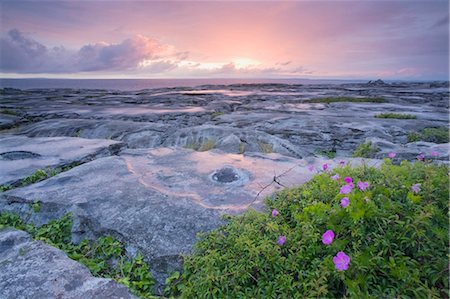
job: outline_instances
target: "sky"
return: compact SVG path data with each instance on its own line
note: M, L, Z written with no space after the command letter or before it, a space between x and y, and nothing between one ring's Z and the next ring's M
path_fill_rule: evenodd
M44 1L0 0L0 76L4 78L36 77L59 78L303 78L433 80L449 80L449 2L445 0L402 0L384 1L380 0L278 1L103 1Z

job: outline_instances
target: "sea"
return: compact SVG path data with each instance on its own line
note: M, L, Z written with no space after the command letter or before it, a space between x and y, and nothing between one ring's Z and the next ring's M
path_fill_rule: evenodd
M149 89L158 88L191 87L206 85L219 85L242 84L303 84L307 85L318 84L333 84L356 83L364 83L368 80L351 80L323 79L217 79L219 78L211 79L39 79L35 78L29 79L6 79L0 78L0 88L33 89L54 89L59 88L82 89L120 90L124 91Z

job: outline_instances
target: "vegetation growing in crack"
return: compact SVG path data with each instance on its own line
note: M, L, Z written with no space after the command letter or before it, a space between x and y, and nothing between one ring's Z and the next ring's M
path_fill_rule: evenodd
M363 143L361 144L357 147L352 155L353 157L372 158L374 155L378 150L373 146L371 142L366 142L368 143Z
M10 185L0 185L0 192L3 192L13 189L14 187Z
M199 143L187 143L184 147L184 148L191 149L202 152L203 151L208 151L212 149L216 146L216 140L212 139L207 139L206 141Z
M336 151L334 150L316 150L315 153L322 156L326 157L330 159L332 159L336 157Z
M239 147L239 154L244 154L245 152L245 147L246 147L244 142L240 142Z
M415 119L418 117L415 115L409 114L391 113L383 113L375 115L375 118L392 119Z
M439 143L448 143L450 138L449 133L450 133L448 127L430 127L428 128L424 128L424 129L417 132L412 132L408 133L408 142L424 141L428 142Z
M129 258L126 254L124 245L110 236L105 236L93 241L84 240L79 244L73 244L71 241L72 217L70 213L66 214L60 219L51 221L47 224L37 227L31 224L27 224L16 214L6 212L0 214L0 229L7 227L13 227L27 232L36 240L38 240L62 250L72 259L77 261L86 266L94 276L113 279L120 283L125 285L130 288L133 293L143 298L156 298L152 295L153 291L154 281L148 265L140 254L133 258ZM31 206L34 212L39 212L40 208L40 203L35 203Z
M4 114L16 116L19 114L14 110L8 109L4 109L0 111L1 114Z
M259 140L258 144L260 148L263 153L273 153L273 145L271 144L260 141Z
M224 114L225 113L220 111L216 111L211 114L211 119L215 119L215 118Z
M23 179L18 183L13 185L0 185L0 192L4 192L13 189L17 187L24 187L44 180L51 177L55 176L60 173L65 172L77 166L82 164L78 162L73 162L73 163L66 165L62 167L42 169L39 169L29 176Z

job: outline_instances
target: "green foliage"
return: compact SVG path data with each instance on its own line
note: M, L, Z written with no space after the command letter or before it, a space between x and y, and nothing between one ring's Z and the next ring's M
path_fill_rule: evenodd
M208 151L214 148L216 144L216 141L211 139L209 139L202 143L203 144L199 147L198 151Z
M244 154L245 150L245 144L244 142L240 142L239 147L239 154Z
M27 227L27 226L21 218L17 215L12 213L6 212L4 213L0 213L0 229L2 229L8 227L14 227L18 229L28 231L34 229L31 227Z
M375 118L383 118L388 119L386 118L393 119L416 119L417 117L416 115L408 114L390 113L383 113L375 115Z
M43 180L50 176L46 171L42 169L39 169L31 175L22 180L22 186L26 186Z
M15 116L19 114L15 111L10 109L4 109L0 111L1 115L2 114L12 115Z
M53 176L55 176L60 173L63 172L67 171L81 164L82 163L76 162L74 162L67 165L60 167L55 168L39 169L31 175L25 178L21 181L21 186L27 186L34 183L39 182ZM14 188L14 186L6 185L1 185L0 188L0 192L3 192Z
M334 150L315 150L316 154L326 157L330 159L332 159L336 157L336 151Z
M363 143L358 146L354 152L352 156L355 157L372 158L374 155L378 150L377 149L373 147L371 142L366 142L368 143Z
M224 112L216 111L211 114L211 119L213 119L224 114Z
M165 280L166 286L164 290L165 295L172 296L180 296L182 291L183 291L183 285L179 283L183 282L182 281L182 277L180 273L181 272L175 271Z
M9 185L0 185L0 192L3 192L13 189L13 186Z
M337 181L331 179L329 173L321 173L300 188L287 189L266 200L268 210L264 213L249 211L241 216L233 217L228 224L202 237L192 255L185 257L184 271L181 277L176 275L169 277L166 291L184 298L405 298L448 298L448 246L449 242L448 213L449 184L448 167L432 165L419 162L414 164L403 162L399 165L393 165L387 159L380 169L365 166L357 168L344 167L334 170L342 178ZM348 196L350 203L345 209L338 203L345 195L339 194L340 187L345 184L343 178L352 176L355 187ZM339 251L343 251L351 258L348 270L340 272L336 269L332 259ZM321 240L322 233L330 229L337 235L331 245L324 245ZM369 188L361 192L356 186L358 181L370 182ZM286 243L282 246L276 244L279 235L286 235ZM421 184L421 191L416 194L410 190L413 184ZM270 213L273 208L279 211L279 216L271 217Z
M273 151L273 145L268 143L266 143L259 141L258 144L260 148L263 153L272 153Z
M41 207L41 203L38 201L35 202L31 204L31 208L32 208L34 213L36 213L40 212Z
M428 142L439 143L448 143L449 141L449 129L446 127L432 127L428 128L425 128L422 130L418 132L412 132L408 133L408 142L424 141Z
M148 264L144 262L142 255L138 254L135 258L131 259L127 256L123 244L116 240L110 236L104 236L93 242L84 239L80 244L75 244L71 243L72 218L70 213L66 214L60 219L54 220L38 228L30 224L26 224L19 216L11 213L0 213L0 229L7 227L12 227L26 231L31 234L34 239L42 241L66 252L68 256L86 266L94 276L100 277L111 278L129 287L134 293L142 298L155 298L152 294L154 284L154 280L150 271ZM31 206L36 213L36 202Z
M214 148L216 144L216 141L212 139L207 139L206 141L199 143L189 143L184 146L184 148L192 149L196 151L208 151Z
M377 103L383 103L388 102L383 98L363 98L343 97L328 97L324 98L317 98L303 101L306 103L325 103L330 104L328 103L345 102L364 103L364 102Z
M408 142L413 142L420 141L421 139L421 134L416 132L409 132L407 136L408 140Z

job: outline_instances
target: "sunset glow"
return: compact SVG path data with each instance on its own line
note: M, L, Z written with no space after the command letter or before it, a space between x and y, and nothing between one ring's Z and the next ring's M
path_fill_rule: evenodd
M6 77L79 77L100 78L104 77L131 78L240 78L374 78L419 80L448 79L449 5L445 0L417 1L362 1L314 1L264 2L207 1L203 2L145 1L1 1L1 76Z

